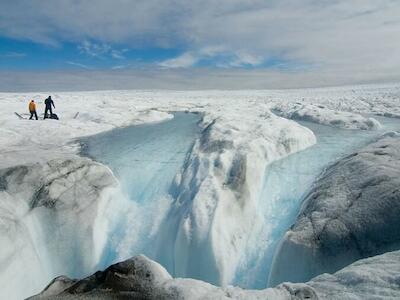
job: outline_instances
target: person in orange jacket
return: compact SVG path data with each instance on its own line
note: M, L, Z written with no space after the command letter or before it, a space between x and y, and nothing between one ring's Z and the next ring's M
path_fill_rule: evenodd
M34 100L31 100L29 104L29 110L30 114L31 114L29 119L32 120L34 115L37 121L38 119L38 118L36 110L36 102L35 104Z

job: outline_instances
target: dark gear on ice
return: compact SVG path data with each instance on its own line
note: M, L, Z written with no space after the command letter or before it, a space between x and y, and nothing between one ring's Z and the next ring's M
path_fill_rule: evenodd
M48 112L50 112L50 118L51 118L53 114L52 109L52 107L55 108L54 102L53 101L50 95L45 101L44 104L45 102L45 108L44 119L48 118Z
M35 119L38 120L38 118L36 110L36 102L35 104L34 100L31 100L29 104L30 120L35 116Z

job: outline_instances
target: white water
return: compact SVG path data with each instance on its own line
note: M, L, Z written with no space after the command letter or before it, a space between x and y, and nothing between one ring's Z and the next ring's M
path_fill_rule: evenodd
M124 207L124 214L119 216L117 230L111 234L108 249L104 254L101 265L107 266L111 263L125 259L138 254L143 254L154 259L156 250L157 236L160 224L167 212L172 201L171 190L171 184L182 166L189 151L198 133L197 123L200 119L199 115L183 113L175 113L173 119L159 123L127 127L96 135L83 140L83 154L103 163L111 168L120 183L122 191L125 196Z

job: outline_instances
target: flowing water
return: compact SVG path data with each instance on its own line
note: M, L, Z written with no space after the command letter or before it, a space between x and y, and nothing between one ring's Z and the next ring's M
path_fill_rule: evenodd
M124 203L124 213L119 218L116 231L112 233L112 239L100 265L106 266L114 262L125 259L137 254L144 254L149 257L155 259L155 255L158 229L162 220L165 216L173 200L170 194L170 188L175 176L180 170L184 163L186 157L199 133L198 123L201 118L198 114L178 112L174 114L174 118L170 120L152 124L125 127L103 133L81 140L83 147L83 154L110 167L120 184L123 196L127 199Z
M122 190L127 199L126 206L126 215L120 219L120 231L116 235L120 242L110 246L109 253L104 264L127 258L136 254L142 253L155 259L155 247L159 227L173 200L169 190L175 176L180 170L189 151L199 132L197 123L201 118L196 114L176 113L174 119L156 124L126 127L83 139L84 148L83 153L110 167L120 182ZM314 146L270 164L265 171L264 185L259 202L259 210L264 220L263 230L258 239L249 248L248 256L242 258L242 263L232 284L248 288L266 288L270 267L275 250L280 240L296 218L304 195L325 168L338 159L349 154L368 143L386 131L400 130L400 119L376 118L383 124L383 128L377 131L346 130L305 122L299 122L313 131L318 139Z
M313 146L277 161L268 166L265 172L265 177L263 189L260 198L259 208L265 222L263 231L257 244L252 250L252 257L247 259L247 266L238 272L234 284L249 288L265 288L268 281L268 277L273 256L280 240L295 221L301 205L303 198L314 182L325 168L342 157L348 155L372 141L387 131L400 131L400 120L381 117L373 117L380 121L383 126L379 131L346 130L307 122L298 122L302 125L312 130L317 138L317 143Z

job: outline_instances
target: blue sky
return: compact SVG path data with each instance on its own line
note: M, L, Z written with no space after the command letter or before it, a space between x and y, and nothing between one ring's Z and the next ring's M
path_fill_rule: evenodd
M291 87L393 81L400 80L400 38L400 2L393 0L337 0L333 1L297 0L155 0L139 1L113 0L74 1L66 0L16 0L0 2L0 79L17 73L20 79L25 71L27 81L33 70L51 77L51 72L86 72L108 72L113 75L118 71L136 73L148 71L150 80L157 83L157 71L163 76L170 71L169 78L179 78L189 86L191 73L203 72L203 76L221 78L221 74L229 74L237 80L231 86L254 86L245 80L259 78L260 88L287 86ZM200 79L194 78L196 85Z
M42 70L85 69L90 70L101 69L136 68L140 68L147 64L155 64L158 62L173 58L182 52L178 49L149 48L141 49L134 49L121 45L114 46L112 47L102 43L95 44L101 47L96 51L84 50L81 44L66 42L56 45L51 45L38 43L31 41L10 39L10 38L0 37L0 68L4 70Z
M155 48L149 47L136 49L126 45L112 45L100 42L90 42L86 40L81 43L62 42L56 45L38 43L28 40L18 40L4 37L0 37L0 68L4 70L16 71L17 70L70 70L74 69L95 70L139 69L151 67L165 68L169 67L168 62L174 61L187 55L185 49L173 48ZM296 61L292 61L286 60L278 55L262 58L255 63L251 61L239 61L237 55L229 52L219 51L218 53L210 55L205 55L193 62L189 67L244 68L242 69L263 68L288 69L294 70L301 68L309 68L313 66Z

